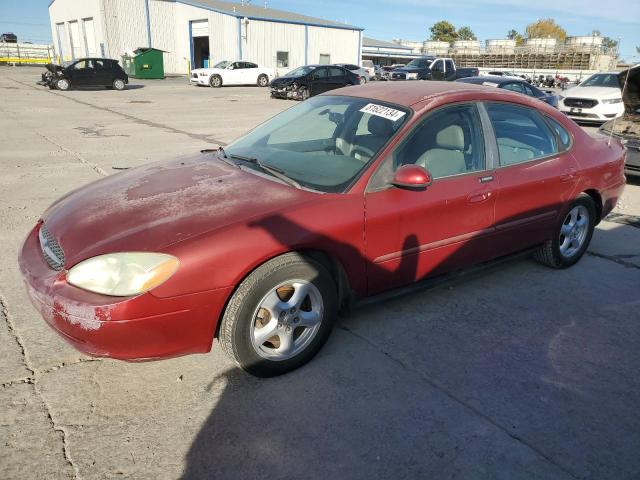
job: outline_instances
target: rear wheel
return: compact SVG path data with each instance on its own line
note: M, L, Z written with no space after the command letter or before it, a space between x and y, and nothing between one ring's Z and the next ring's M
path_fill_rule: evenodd
M363 85L367 83L366 77L362 76L359 81L361 85Z
M307 362L319 351L331 332L337 313L338 302L336 288L331 276L323 265L298 253L289 253L271 260L254 270L241 284L233 295L223 316L219 334L219 340L225 352L237 363L251 374L262 377L279 375L297 368Z
M115 79L112 84L113 88L116 90L117 90L121 91L125 89L125 82L121 79Z
M269 82L268 76L263 74L258 77L257 82L258 86L263 87L264 87L268 86Z
M64 91L69 90L69 89L71 85L68 79L64 78L61 78L56 81L56 88L62 91Z
M214 75L210 78L209 82L210 86L214 88L220 88L222 85L222 78L218 75Z
M590 196L582 194L570 204L568 210L563 217L561 222L555 229L553 238L541 246L534 254L537 261L554 268L565 268L573 265L578 262L588 248L594 229L596 221L596 211L594 203Z

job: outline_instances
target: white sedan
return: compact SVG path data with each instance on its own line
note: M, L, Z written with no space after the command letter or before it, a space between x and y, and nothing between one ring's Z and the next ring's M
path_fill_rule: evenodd
M221 61L212 67L196 69L192 70L190 77L190 83L193 85L201 85L214 87L218 88L224 85L257 85L266 88L274 77L273 69L262 67L255 63L244 61Z
M558 109L574 120L586 122L604 122L621 115L624 111L621 88L618 82L618 73L613 71L608 73L598 73L591 76L577 86L564 91L560 94Z

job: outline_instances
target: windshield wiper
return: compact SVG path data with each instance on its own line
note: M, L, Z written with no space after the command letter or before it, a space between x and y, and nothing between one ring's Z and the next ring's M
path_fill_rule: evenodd
M231 154L229 158L234 158L243 161L254 164L261 168L263 170L269 173L273 176L296 188L301 189L301 185L295 180L286 175L285 171L276 167L266 164L258 159L253 157L248 157L240 155L235 154Z
M237 168L239 168L237 164L231 160L230 160L223 147L219 146L217 150L218 155L217 155L219 159L220 159L226 163Z

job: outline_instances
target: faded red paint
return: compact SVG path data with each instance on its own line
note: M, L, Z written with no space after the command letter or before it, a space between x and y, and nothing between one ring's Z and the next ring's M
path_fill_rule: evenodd
M37 224L26 239L18 260L32 301L47 323L78 349L93 355L132 360L166 357L208 351L229 296L246 275L265 261L287 251L311 249L324 252L342 266L354 295L365 296L525 248L545 240L569 200L581 192L593 189L602 199L604 214L613 208L624 186L622 145L593 139L552 107L529 97L474 85L433 82L404 82L400 85L379 83L331 92L394 102L411 108L414 113L402 129L346 194L322 194L299 190L225 164L211 155L200 155L155 164L113 175L68 194L50 207L41 218L65 251L67 269L83 260L101 254L122 251L151 251L172 254L180 260L180 269L166 282L148 293L127 299L94 294L67 284L64 272L55 272L46 265L40 253ZM560 122L575 137L572 151L548 159L483 172L436 180L423 192L394 188L366 194L366 186L379 164L425 113L443 104L474 100L506 101L534 107ZM478 182L478 177L489 174L496 177L489 187Z

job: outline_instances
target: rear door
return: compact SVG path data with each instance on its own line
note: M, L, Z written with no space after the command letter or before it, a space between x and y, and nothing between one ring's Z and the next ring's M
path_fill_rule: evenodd
M254 63L248 62L240 62L243 66L241 73L242 83L246 85L256 84L258 76L258 65Z
M576 172L578 166L570 152L570 135L565 131L563 140L551 127L545 117L532 108L505 103L485 103L489 121L494 129L499 157L499 167L494 174L501 187L496 203L496 245L502 255L538 244L550 238L559 216L566 204L573 196L577 183Z
M112 85L115 76L115 72L113 67L112 62L100 59L92 60L95 69L94 76L94 84L97 85L108 86Z
M347 85L347 72L343 68L339 67L329 67L329 75L327 81L327 91L343 87L343 86Z

